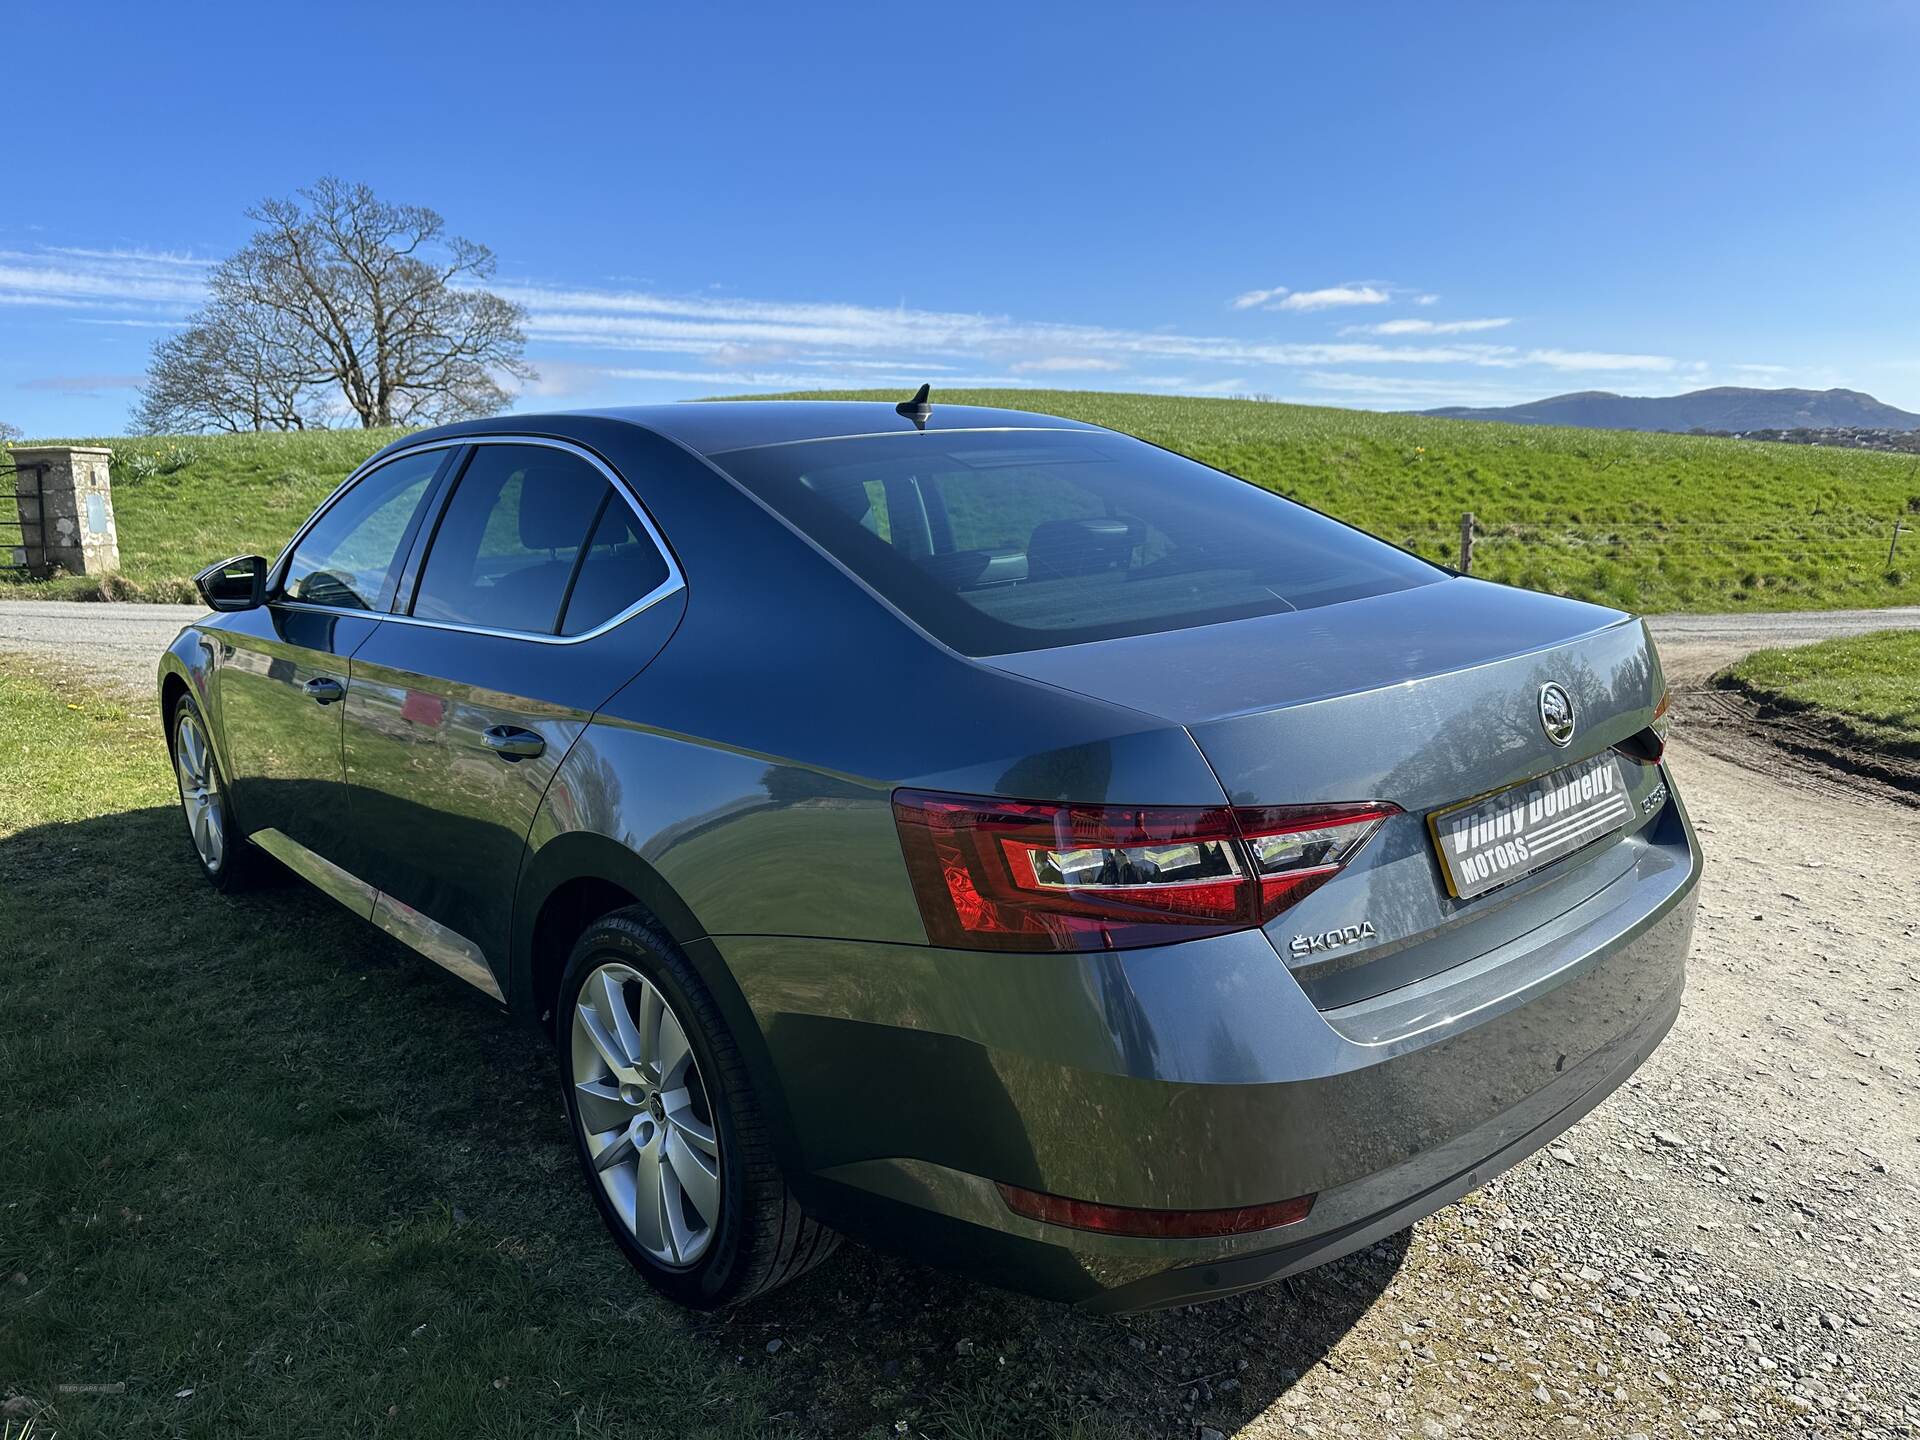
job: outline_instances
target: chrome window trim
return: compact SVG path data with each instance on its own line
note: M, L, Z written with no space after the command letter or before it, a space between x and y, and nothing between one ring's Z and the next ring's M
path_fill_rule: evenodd
M559 450L583 460L602 475L625 502L666 564L667 574L660 584L622 611L592 629L574 636L504 629L417 617L392 611L358 610L303 601L273 600L268 603L287 609L337 615L361 616L373 620L455 632L551 644L576 644L597 638L687 586L676 556L641 500L621 475L594 453L577 444L551 437L511 434L445 437L371 458L352 472L305 522L275 559L270 574L281 580L280 568L307 533L346 491L375 470L395 461L432 450L488 444L532 445ZM429 536L427 556L432 552Z

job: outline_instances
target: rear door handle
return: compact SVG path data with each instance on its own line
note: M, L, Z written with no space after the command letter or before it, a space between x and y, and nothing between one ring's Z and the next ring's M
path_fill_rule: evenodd
M342 699L345 693L345 686L337 679L321 676L308 681L304 688L307 696L322 705L332 704Z
M545 739L533 731L511 726L494 726L485 731L483 737L484 744L506 761L515 762L523 758L533 758L543 754L546 744Z

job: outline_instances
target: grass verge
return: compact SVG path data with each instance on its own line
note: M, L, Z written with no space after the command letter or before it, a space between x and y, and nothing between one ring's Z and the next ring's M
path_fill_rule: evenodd
M1788 712L1812 712L1856 747L1911 759L1920 759L1920 631L1880 631L1798 647L1757 651L1715 678L1760 702Z

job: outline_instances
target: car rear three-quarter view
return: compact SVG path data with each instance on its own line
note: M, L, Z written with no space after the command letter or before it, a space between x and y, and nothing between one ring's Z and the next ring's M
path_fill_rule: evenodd
M549 1033L588 1192L629 1259L666 1294L700 1307L742 1300L807 1269L842 1231L1033 1293L1115 1311L1188 1302L1260 1285L1405 1228L1550 1141L1608 1095L1655 1047L1679 1009L1701 856L1663 760L1665 683L1645 626L1620 612L1460 577L1244 481L1118 433L1044 416L923 403L739 402L498 419L408 436L351 476L273 564L248 556L202 577L213 615L186 630L162 660L162 699L196 856L223 887L257 878L270 855Z

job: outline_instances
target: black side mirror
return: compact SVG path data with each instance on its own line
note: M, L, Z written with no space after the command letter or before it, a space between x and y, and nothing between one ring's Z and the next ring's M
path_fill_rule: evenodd
M258 608L266 602L266 581L269 562L260 555L233 557L213 565L196 576L194 582L202 598L209 608L218 612L235 612Z

